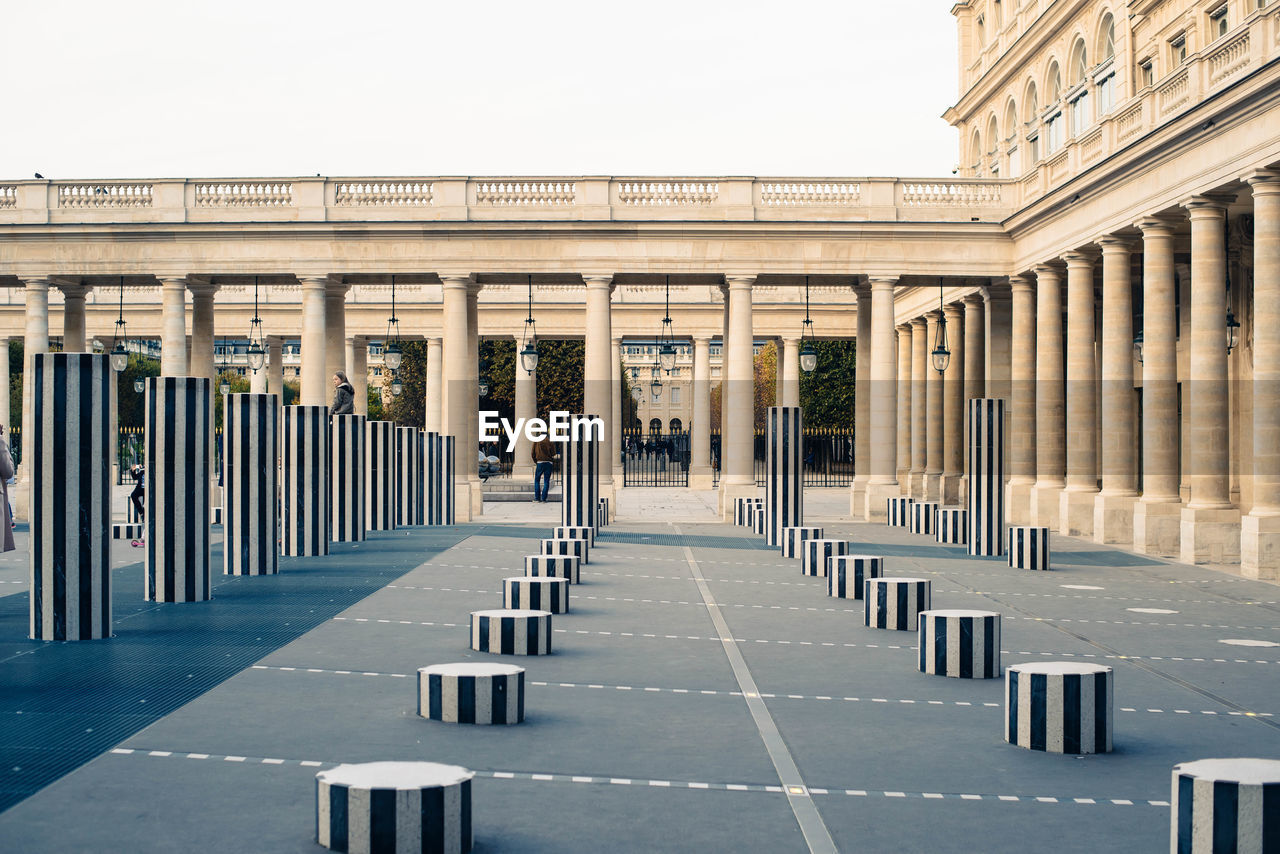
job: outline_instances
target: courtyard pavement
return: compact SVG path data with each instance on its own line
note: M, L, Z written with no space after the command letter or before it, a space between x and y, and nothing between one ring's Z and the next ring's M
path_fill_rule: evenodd
M416 669L430 664L495 658L468 650L468 612L501 606L501 579L522 574L523 559L558 520L559 505L488 504L482 523L373 533L365 544L335 544L328 558L284 559L274 578L226 578L216 544L213 602L162 606L142 602L142 550L115 550L115 637L101 642L44 644L27 640L26 534L0 565L0 851L313 852L315 772L342 762L432 759L476 770L473 815L477 852L805 851L828 835L840 851L1167 851L1170 771L1176 762L1209 757L1280 755L1280 589L1272 585L1055 536L1052 573L1023 572L897 528L844 521L846 491L806 493L807 517L861 552L886 555L886 574L931 578L934 608L983 608L1002 613L1003 664L1050 660L1100 661L1115 667L1115 751L1079 758L1028 751L1003 743L1003 680L957 680L918 673L914 633L866 629L860 601L827 598L824 584L745 529L715 522L713 492L627 489L618 498L619 520L602 532L571 598L571 613L554 617L554 655L508 659L527 668L526 722L509 728L441 724L416 717Z

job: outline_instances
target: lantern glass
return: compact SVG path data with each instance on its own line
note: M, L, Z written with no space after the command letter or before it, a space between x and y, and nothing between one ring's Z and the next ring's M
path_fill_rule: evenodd
M399 369L402 363L403 354L400 346L398 342L394 341L387 345L384 351L384 363L387 369L394 371Z
M1232 311L1228 308L1226 326L1227 349L1228 355L1239 345L1239 335L1240 323L1234 316Z
M675 367L676 351L674 346L669 342L664 342L659 349L659 364L662 370L669 372Z
M229 383L223 382L220 386L220 390L223 395L230 393L231 387Z
M799 355L799 362L801 369L805 372L811 372L815 370L817 362L817 356L816 351L811 343L806 343L802 348Z
M489 383L485 380L481 379L478 384L478 392L481 397L487 396L489 392Z
M539 356L535 345L531 341L520 351L521 366L527 373L531 374L536 370Z
M121 372L126 368L128 363L128 355L122 344L118 343L112 351L110 355L110 364L114 371Z
M133 383L133 388L135 392L140 394L144 392L145 388L145 381L141 379L135 379Z
M390 391L393 396L400 396L403 390L403 386L401 382L398 378L393 378L390 385Z
M634 399L638 402L642 400L643 394L643 390L641 386L637 385L632 387L632 395Z
M941 374L946 372L950 359L950 351L944 346L938 346L931 352L932 365L935 371Z
M249 368L256 373L265 366L266 353L264 348L255 341L248 346L246 353Z
M1143 354L1144 342L1143 333L1140 329L1135 336L1133 343L1134 356L1138 363L1143 363Z

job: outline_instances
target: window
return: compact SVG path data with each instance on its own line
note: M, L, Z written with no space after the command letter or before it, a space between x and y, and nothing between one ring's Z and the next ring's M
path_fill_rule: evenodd
M1077 39L1071 54L1071 60L1068 67L1069 81L1072 87L1085 79L1087 68L1087 54L1083 39Z
M1061 77L1057 63L1051 64L1047 78L1047 103L1052 103L1058 101L1061 96Z
M652 434L660 434L662 430L662 424L661 420L657 418L652 418L649 424L649 432Z
M1219 38L1225 35L1228 30L1229 21L1227 13L1229 8L1225 2L1213 11L1209 13L1210 23L1210 30L1214 38Z
M978 50L980 51L984 48L986 43L985 38L985 26L983 17L979 16L976 20L976 25L975 32Z
M672 405L677 405L681 403L681 387L672 385L670 401Z
M1033 132L1027 136L1028 164L1036 164L1040 159L1040 144L1038 132Z
M1185 32L1175 37L1170 42L1172 62L1176 66L1180 65L1186 61L1187 52Z
M1087 88L1078 94L1071 102L1071 134L1072 138L1079 137L1090 124L1089 107L1089 93Z
M1114 31L1114 20L1112 15L1109 13L1104 16L1100 29L1097 54L1100 62L1104 62L1113 57L1115 52L1114 47L1115 36Z
M1002 11L1001 0L993 0L992 9L993 23L997 31L999 31L1002 25Z
M1114 106L1114 90L1115 76L1112 72L1102 79L1097 85L1097 108L1099 117L1104 116L1110 113Z
M1151 87L1154 83L1154 69L1152 59L1143 60L1139 65L1139 79L1143 88Z
M1063 144L1063 126L1062 115L1060 111L1048 117L1044 122L1045 138L1044 144L1045 150L1045 156L1052 156Z

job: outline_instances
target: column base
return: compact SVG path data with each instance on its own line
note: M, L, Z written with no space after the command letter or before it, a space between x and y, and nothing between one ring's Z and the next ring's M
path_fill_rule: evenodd
M1235 564L1241 561L1241 512L1236 508L1217 508L1211 509L1182 507L1180 518L1181 538L1181 561L1190 564Z
M722 521L732 523L734 512L734 499L741 497L758 497L760 493L754 483L738 484L726 483L722 481L719 486L718 506Z
M1005 509L1007 525L1026 526L1033 524L1030 510L1032 493L1034 485L1031 481L1017 482L1011 481L1005 484Z
M870 523L875 522L884 523L888 518L887 498L902 496L902 490L900 484L889 484L867 483L863 516L866 522Z
M1095 497L1094 506L1093 537L1095 542L1103 544L1119 544L1128 545L1134 541L1134 505L1137 501L1136 496L1100 493Z
M922 471L913 471L908 473L908 478L906 482L906 495L917 500L922 500L925 495L924 483L925 475Z
M477 478L469 482L470 493L471 519L483 516L483 482Z
M934 502L941 502L943 474L939 472L926 472L923 481L924 500Z
M963 499L963 475L956 473L945 473L941 476L940 501L943 506L960 506Z
M850 491L850 516L863 516L866 508L866 495L868 482L867 478L863 477L855 476L851 484Z
M1037 484L1032 487L1030 495L1030 524L1036 526L1047 527L1054 531L1058 531L1061 505L1061 494L1064 488L1060 485L1043 485Z
M459 523L472 521L473 517L471 498L471 486L469 482L455 482L455 500L454 505L455 522Z
M713 471L710 466L698 466L690 468L688 479L688 484L691 489L708 490L715 488Z
M1065 488L1060 494L1059 503L1059 525L1058 532L1064 535L1088 538L1093 537L1094 507L1098 494L1097 490L1079 491Z
M1182 506L1178 501L1160 502L1137 500L1132 507L1133 547L1137 553L1177 560L1181 555L1180 541L1181 533L1180 519Z
M20 480L10 488L9 493L13 503L14 520L21 522L30 522L29 504L30 490L29 485L25 480Z
M1241 563L1242 575L1250 578L1273 581L1280 580L1280 515L1257 516L1250 514L1243 517L1241 521Z
M611 475L609 478L600 480L598 486L598 498L607 499L609 503L609 521L612 522L616 516L617 503L616 496L616 491L613 485Z

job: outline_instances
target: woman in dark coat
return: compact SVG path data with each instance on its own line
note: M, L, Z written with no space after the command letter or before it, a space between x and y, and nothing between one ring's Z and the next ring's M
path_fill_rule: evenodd
M354 390L344 371L337 371L333 377L333 384L335 388L335 394L333 404L331 408L331 415L339 415L354 414Z
M4 427L0 424L0 528L2 532L0 536L0 552L6 552L16 549L13 534L13 523L8 492L8 480L14 476L15 468L7 443L3 440Z

